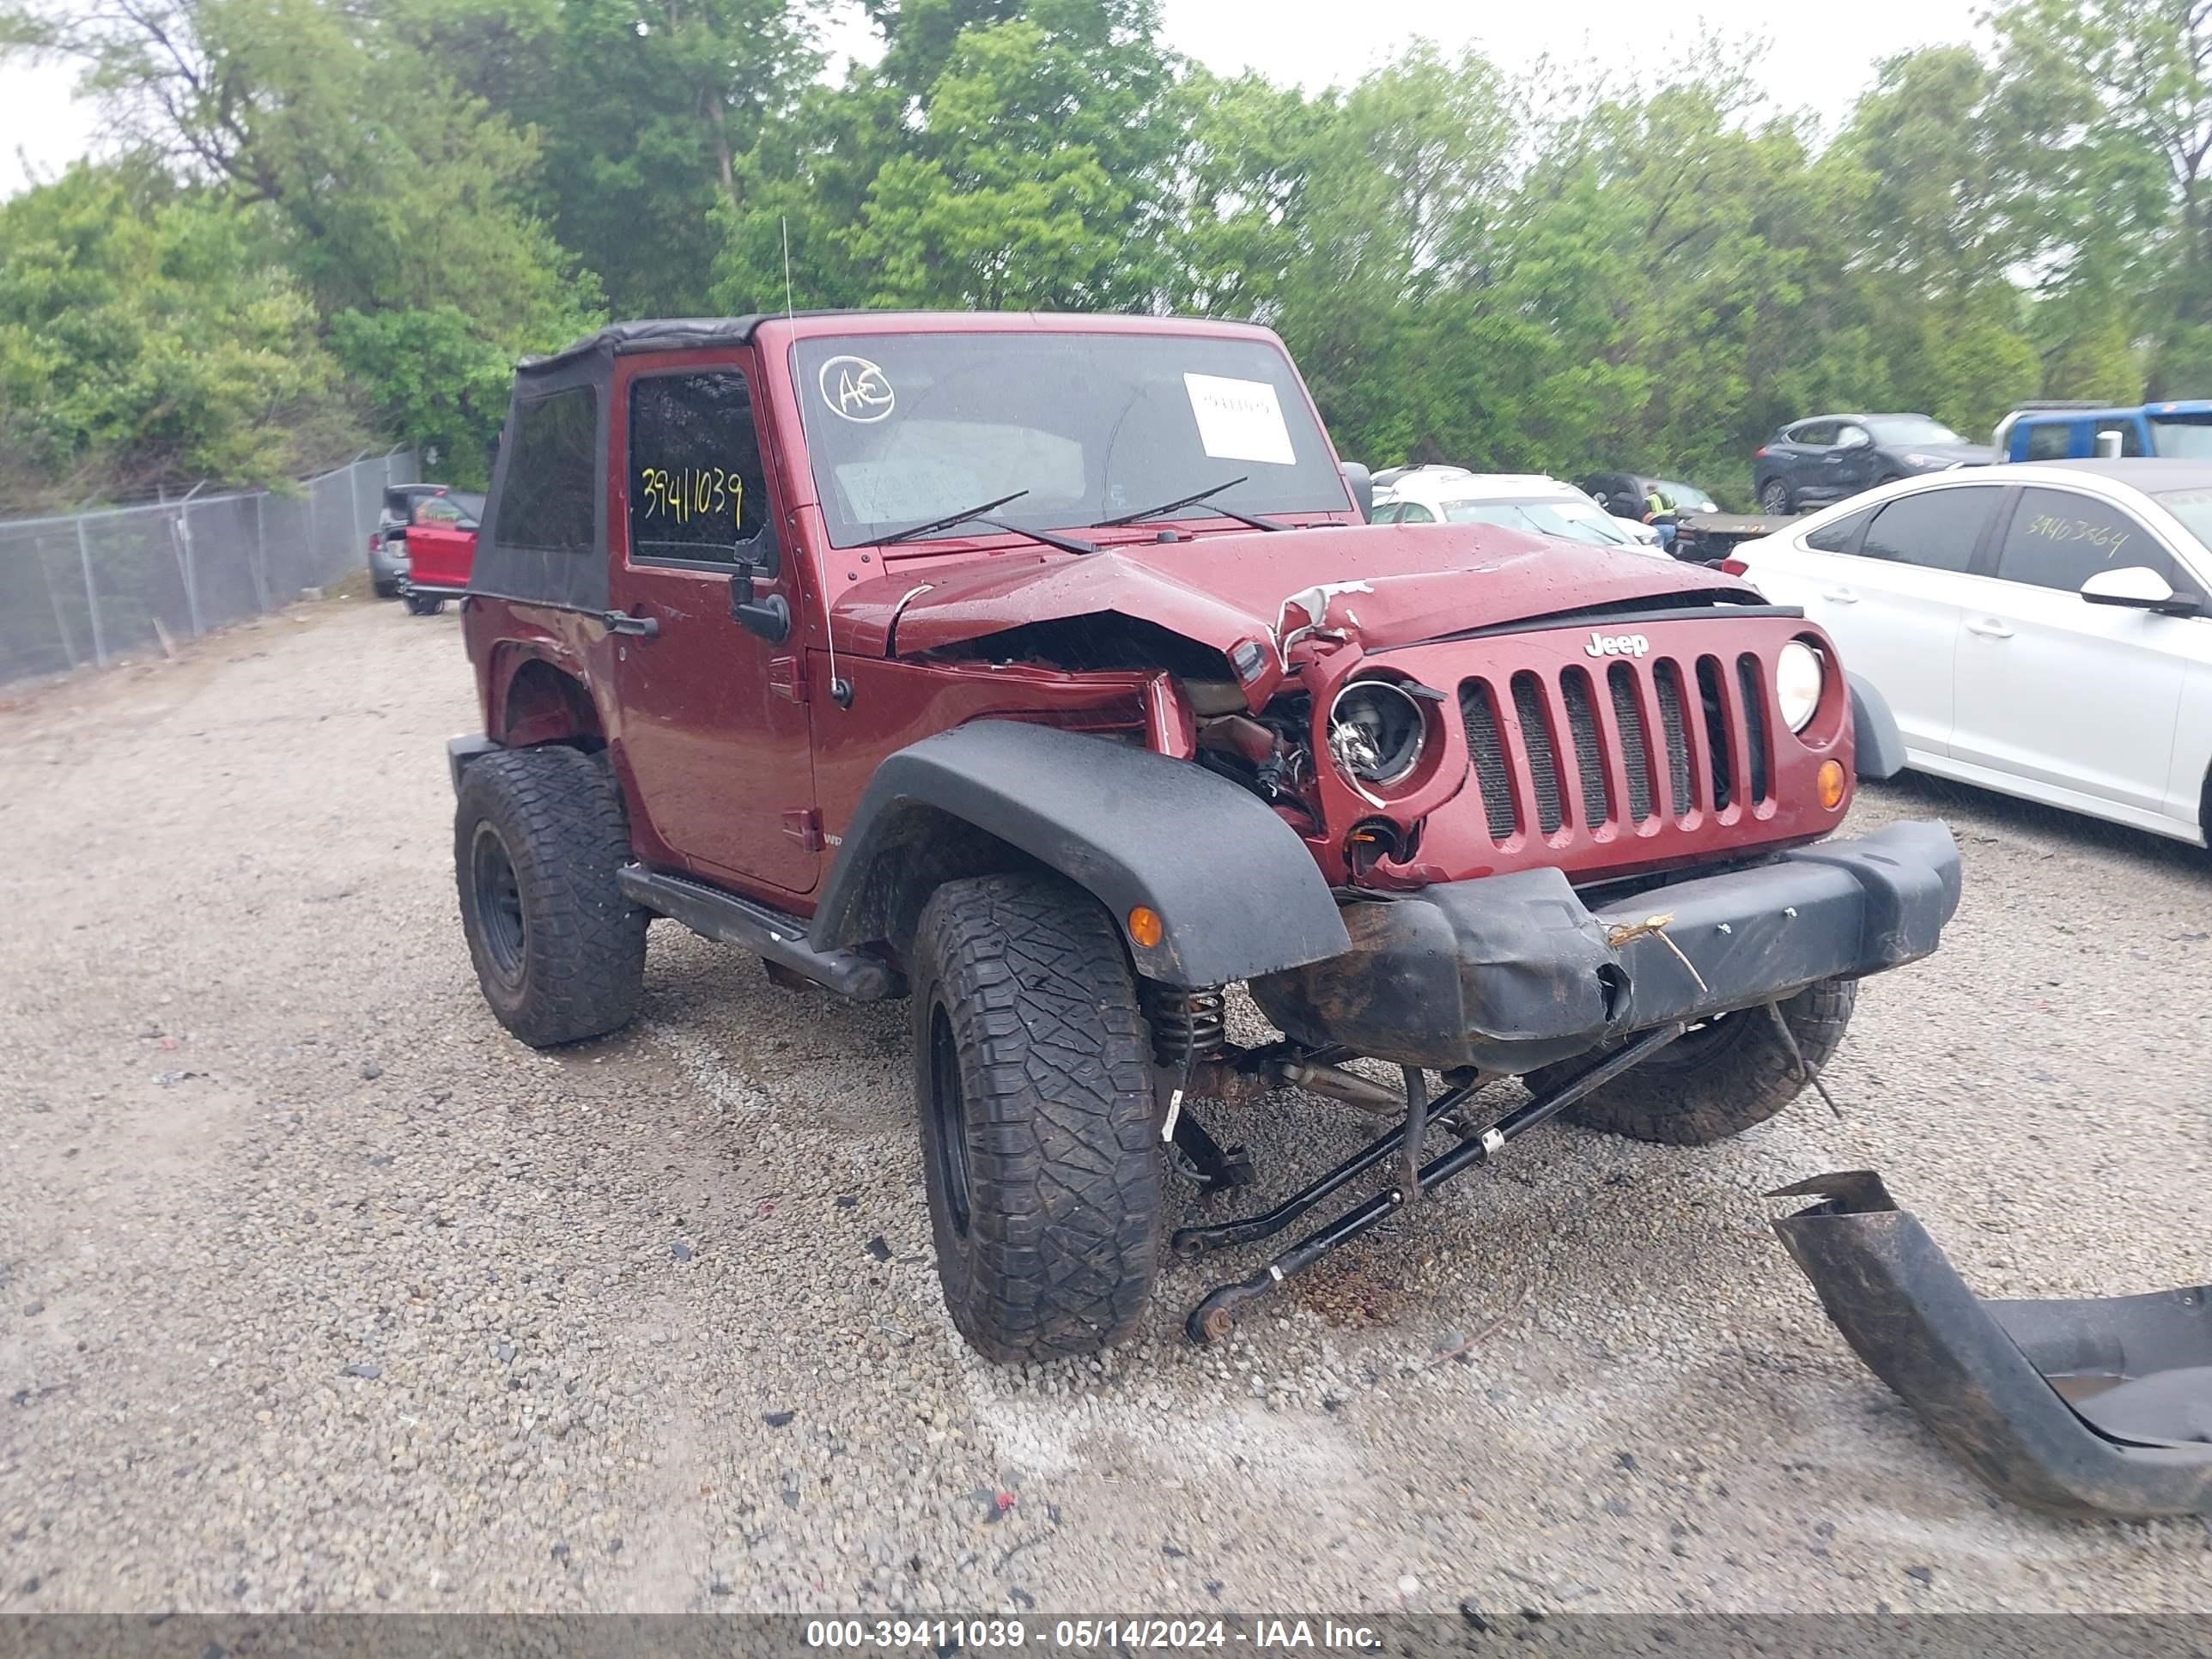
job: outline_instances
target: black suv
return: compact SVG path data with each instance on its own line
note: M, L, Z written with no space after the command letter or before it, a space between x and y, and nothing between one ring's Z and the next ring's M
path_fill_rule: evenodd
M1799 421L1784 428L1754 454L1753 487L1761 509L1770 514L1786 514L1838 501L1894 479L1993 462L1996 453L1987 446L1971 443L1928 415L1915 413L1827 415Z

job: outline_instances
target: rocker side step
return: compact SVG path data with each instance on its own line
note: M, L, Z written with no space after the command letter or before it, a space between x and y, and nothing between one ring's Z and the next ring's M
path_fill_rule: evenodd
M797 918L694 880L648 870L633 863L618 872L620 889L631 902L677 921L707 939L753 953L855 1001L876 1001L903 996L907 991L903 978L879 958L854 950L817 951L806 939L806 925Z

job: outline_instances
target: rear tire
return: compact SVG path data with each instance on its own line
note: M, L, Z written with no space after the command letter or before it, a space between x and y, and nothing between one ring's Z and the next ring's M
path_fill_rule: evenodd
M1642 1140L1683 1146L1706 1145L1732 1137L1777 1115L1808 1085L1765 1010L1754 1006L1707 1022L1567 1109L1564 1115L1585 1126ZM1843 1042L1855 1005L1857 981L1833 979L1818 982L1779 1005L1808 1066L1819 1073ZM1591 1062L1593 1055L1531 1073L1526 1083L1537 1094L1560 1085Z
M1113 919L1086 893L1058 878L1021 873L955 881L939 888L922 911L911 957L914 1059L921 1150L940 1282L956 1328L985 1358L1007 1364L1089 1354L1129 1336L1147 1304L1159 1262L1162 1176L1149 1032L1139 1006L1137 984Z
M1760 487L1758 498L1762 510L1771 515L1787 516L1795 513L1796 506L1792 491L1784 479L1771 478Z
M623 897L617 873L631 855L619 790L604 762L571 748L547 746L485 754L464 772L456 811L455 867L465 930L484 997L502 1025L526 1044L546 1048L599 1036L628 1023L641 1000L648 914Z

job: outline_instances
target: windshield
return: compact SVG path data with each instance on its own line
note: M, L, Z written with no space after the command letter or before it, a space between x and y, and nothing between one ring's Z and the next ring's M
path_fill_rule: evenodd
M1869 416L1863 422L1878 442L1886 445L1958 445L1968 441L1948 428L1929 417L1919 415Z
M1549 497L1506 500L1453 501L1443 504L1444 518L1452 522L1488 523L1541 535L1573 539L1596 545L1612 547L1632 545L1634 538L1615 526L1610 515L1595 503L1581 499Z
M1218 507L1263 515L1350 512L1350 497L1297 375L1282 351L1265 341L1163 334L962 331L806 338L793 346L793 371L814 478L832 544L849 547L1016 492L1025 492L990 516L1033 528L1082 528L1241 479L1176 516L1204 520ZM988 532L971 525L945 528L945 538Z
M2153 437L2152 453L2159 456L2212 460L2212 418L2200 416L2191 418L2153 418L2149 422Z
M2202 546L2212 550L2212 489L2197 489L2152 493L2153 498L2172 514Z

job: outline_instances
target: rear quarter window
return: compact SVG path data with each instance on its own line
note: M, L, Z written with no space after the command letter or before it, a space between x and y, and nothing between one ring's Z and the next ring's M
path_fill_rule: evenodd
M593 551L597 542L594 481L598 459L596 392L580 386L520 402L517 404L495 532L499 542L510 546L575 554Z
M1849 553L1856 551L1863 532L1877 509L1868 508L1842 516L1830 522L1808 530L1804 533L1803 541L1808 548L1826 552Z

